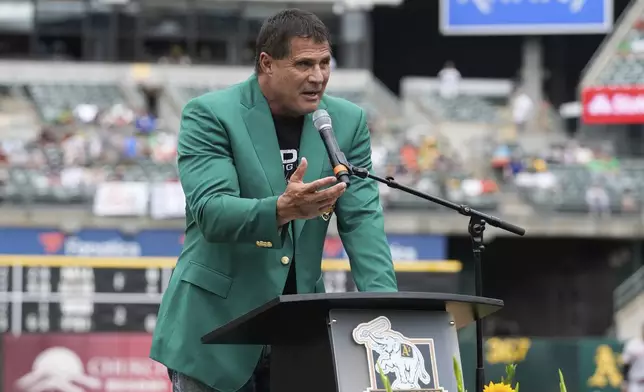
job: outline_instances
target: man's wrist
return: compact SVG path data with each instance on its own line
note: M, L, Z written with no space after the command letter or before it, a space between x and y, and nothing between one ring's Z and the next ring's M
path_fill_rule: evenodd
M290 222L290 220L282 218L278 215L277 220L277 224L279 229L280 229Z
M283 211L280 204L281 200L281 196L277 199L276 212L277 225L280 230L286 223L290 222L290 219L286 218L283 213Z

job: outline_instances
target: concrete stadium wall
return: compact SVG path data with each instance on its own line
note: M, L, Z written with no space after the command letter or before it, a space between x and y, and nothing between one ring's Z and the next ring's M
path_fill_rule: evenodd
M251 75L254 70L250 67L235 67L190 65L126 64L22 61L0 61L0 83L9 84L18 84L38 82L64 82L71 83L80 81L94 83L121 83L125 82L136 83L144 82L157 84L204 85L227 85L243 81ZM369 86L374 79L370 71L358 70L336 70L329 82L329 88L336 90L346 90L363 89Z
M644 324L644 292L642 292L623 307L615 313L615 322L617 338L621 340L627 340L641 335Z

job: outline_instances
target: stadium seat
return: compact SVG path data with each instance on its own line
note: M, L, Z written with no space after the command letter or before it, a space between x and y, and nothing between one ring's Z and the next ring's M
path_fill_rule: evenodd
M126 101L119 88L116 84L83 84L41 83L35 84L26 85L26 90L35 103L45 121L53 121L63 111L68 110L72 110L77 106L81 104L93 104L103 109Z
M446 121L457 122L473 122L494 123L498 121L497 108L489 102L482 98L473 96L461 95L451 99L446 99L437 94L432 94L424 96L421 100L421 103L428 112L437 114Z

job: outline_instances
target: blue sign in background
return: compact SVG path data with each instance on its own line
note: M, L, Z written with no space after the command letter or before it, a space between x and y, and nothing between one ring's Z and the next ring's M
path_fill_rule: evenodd
M0 228L0 254L11 255L51 255L111 257L177 257L183 248L183 231L163 229L142 231L132 235L127 235L116 229L85 229L71 235L65 235L55 228ZM444 236L432 235L389 235L388 238L394 260L445 260L447 255L447 240ZM346 259L347 255L338 237L329 236L325 242L324 257L330 259Z
M489 0L441 0L440 9L440 20L441 32L446 35L530 35L563 34L604 33L611 31L613 21L613 0L515 0L511 1Z
M434 261L445 260L447 257L447 238L440 235L387 235L393 259L397 261L409 261L413 260L420 261ZM332 236L328 236L325 242L323 257L327 259L347 259L348 257L339 237Z

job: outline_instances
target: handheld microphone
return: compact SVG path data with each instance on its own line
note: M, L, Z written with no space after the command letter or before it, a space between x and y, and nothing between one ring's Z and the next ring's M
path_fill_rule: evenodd
M314 126L319 132L326 148L335 176L338 180L346 184L347 188L349 187L350 183L348 164L345 156L340 149L335 138L333 131L331 118L326 110L320 109L314 112L312 117Z

